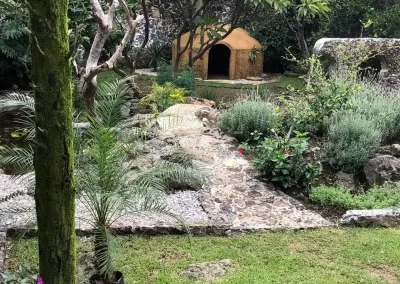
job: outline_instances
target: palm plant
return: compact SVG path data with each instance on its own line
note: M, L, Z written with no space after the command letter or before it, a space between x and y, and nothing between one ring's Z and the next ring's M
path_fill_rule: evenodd
M90 123L89 129L75 129L75 142L74 146L75 158L75 173L77 194L90 215L83 219L93 227L94 235L94 241L95 265L98 277L106 283L110 282L114 275L112 252L112 232L111 228L115 221L128 214L137 213L154 213L168 216L174 219L184 226L184 221L171 212L164 202L165 192L173 188L182 187L197 187L206 181L207 168L185 153L173 153L148 172L136 173L136 178L132 179L131 167L128 158L128 151L132 145L119 142L118 137L123 119L120 108L125 104L129 78L112 83L104 83L98 90L97 96L98 102L92 114L84 114ZM5 147L0 149L0 160L2 164L15 164L25 173L33 173L33 151L31 147L24 149ZM33 99L24 95L13 95L8 97L4 103L11 105L16 105L27 111L20 122L24 127L28 127L30 131L24 131L28 140L32 141L35 135L33 122L34 108ZM25 193L17 192L0 199L0 204Z
M186 185L193 186L205 182L205 169L183 154L172 154L169 159L148 172L138 174L136 178L132 179L128 159L128 151L131 145L118 142L118 133L123 119L120 110L122 105L125 101L125 97L127 86L122 81L111 84L106 84L98 91L99 102L95 110L95 116L87 115L91 125L86 134L87 138L80 143L76 156L76 177L77 191L80 198L90 214L90 218L85 219L94 229L95 266L98 273L97 277L106 282L113 278L112 237L111 228L115 221L128 214L137 213L154 213L168 216L184 224L180 218L171 212L164 202L165 192L174 185Z

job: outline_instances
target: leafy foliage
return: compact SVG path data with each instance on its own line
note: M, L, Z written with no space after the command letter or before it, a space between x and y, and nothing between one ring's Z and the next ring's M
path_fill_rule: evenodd
M159 85L156 83L152 86L151 93L141 99L140 104L143 105L150 105L152 108L154 113L158 113L163 111L169 107L178 103L183 103L186 92L185 89L175 87L172 83L168 82L163 85Z
M12 273L8 271L3 272L1 273L0 271L0 276L1 276L0 280L4 281L4 284L34 284L38 283L37 280L37 272L35 271L31 268L27 266L21 265L16 273Z
M242 141L251 139L251 132L258 131L266 135L270 133L270 129L277 128L280 123L279 115L276 112L273 104L261 101L239 101L230 109L223 111L220 118L220 126L221 130L233 136Z
M296 137L291 137L291 131L289 131L285 137L280 136L275 133L274 137L270 138L266 138L255 147L255 158L252 165L257 169L261 171L266 178L286 188L305 186L307 189L321 172L321 168L310 163L308 163L304 157L304 154L308 146L308 139L301 133L296 133Z
M156 78L156 83L160 85L165 84L169 82L172 83L178 87L186 89L189 94L193 94L195 87L195 81L193 71L190 67L187 66L180 72L175 73L171 64L166 62L162 62L160 66L159 71Z
M28 70L30 61L29 50L29 33L27 26L28 13L24 3L20 1L8 0L2 0L0 3L0 10L2 11L0 17L0 78L7 78L13 82L22 85L22 80ZM9 76L13 73L15 77ZM5 80L4 83L8 83Z
M359 209L376 209L392 207L398 207L400 204L400 189L393 187L376 187L369 190L365 193L354 195L351 194L348 189L339 187L319 186L312 189L309 196L310 200L321 205L337 207L344 210Z

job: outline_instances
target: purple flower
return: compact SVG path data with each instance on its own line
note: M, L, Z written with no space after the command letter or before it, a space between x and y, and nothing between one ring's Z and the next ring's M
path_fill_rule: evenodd
M42 278L40 276L37 280L36 284L44 284L44 282Z

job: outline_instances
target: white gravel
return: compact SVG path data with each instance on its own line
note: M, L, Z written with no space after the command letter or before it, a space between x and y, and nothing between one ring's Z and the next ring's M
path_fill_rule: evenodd
M27 194L13 199L4 203L0 203L0 231L12 228L20 228L33 225L35 221L34 199ZM208 216L203 210L198 199L200 193L193 191L182 191L165 196L165 202L171 212L177 215L189 225L206 225L208 222ZM125 228L130 227L134 228L139 227L151 227L158 226L162 227L169 226L180 226L173 218L165 216L150 214L130 214L118 219L115 223L113 227ZM0 198L4 197L13 192L21 190L26 192L26 188L11 178L11 176L0 174ZM92 227L86 220L90 215L85 206L81 201L77 200L76 208L77 222L77 228L84 230L88 230Z

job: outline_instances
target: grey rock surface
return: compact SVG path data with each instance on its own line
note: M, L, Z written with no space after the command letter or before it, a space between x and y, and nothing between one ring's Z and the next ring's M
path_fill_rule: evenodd
M396 183L400 181L400 159L390 155L378 155L367 162L364 167L364 173L366 177L367 181L370 186L379 185L386 183Z
M387 209L361 210L352 210L348 211L344 214L340 220L341 225L350 225L364 227L376 226L383 227L396 227L400 226L400 208L389 208Z
M226 259L216 262L207 262L195 264L191 264L187 269L183 271L180 275L188 278L195 281L208 282L213 282L221 278L233 269L232 261L228 259Z

